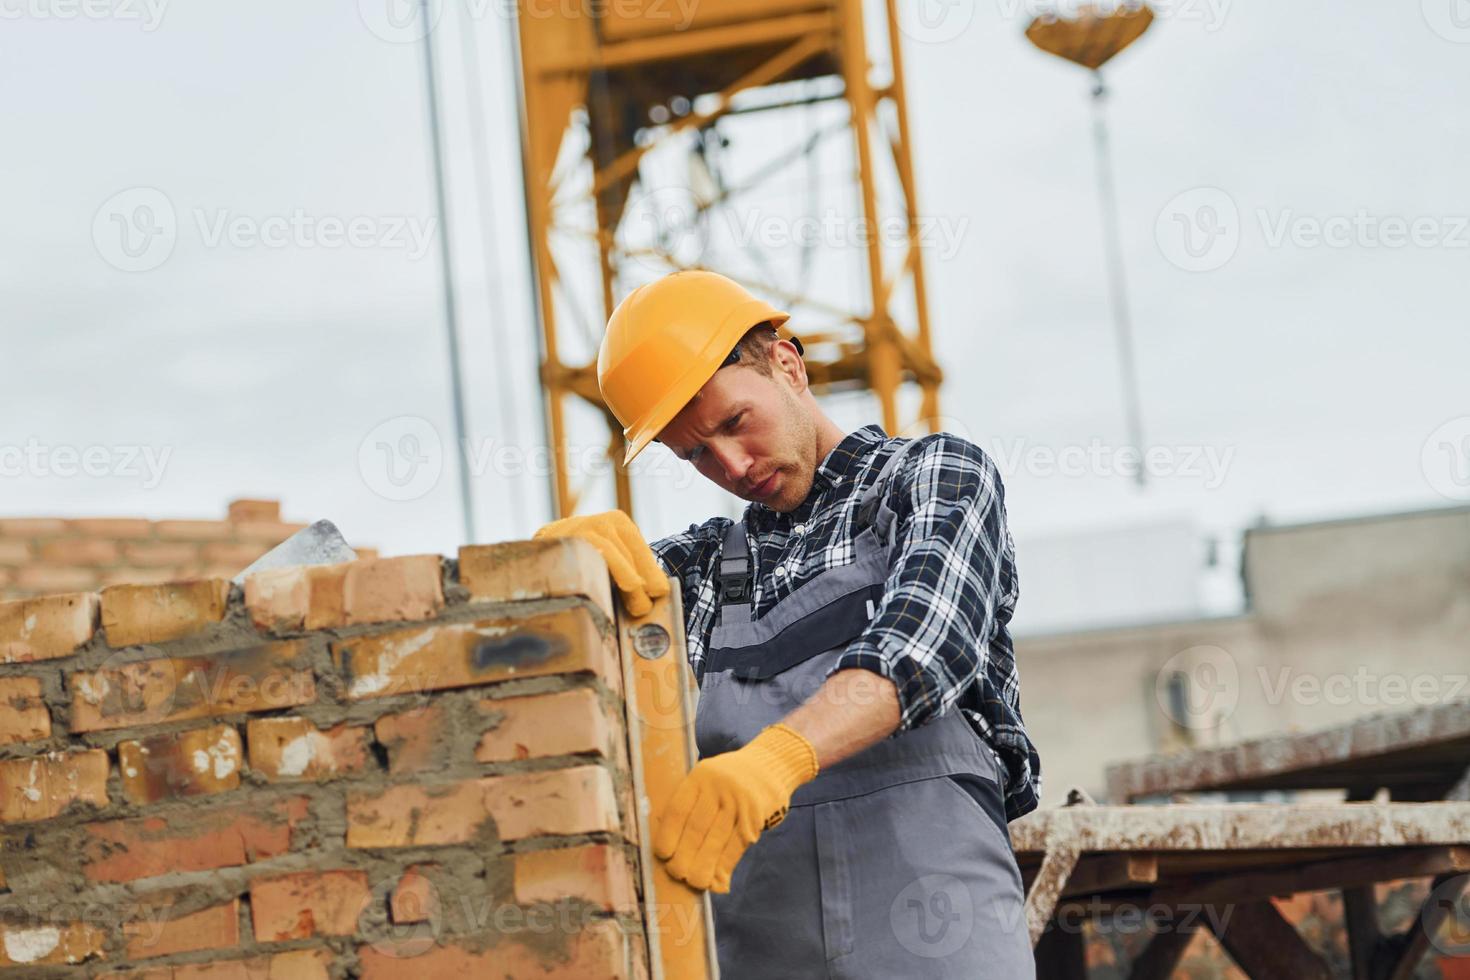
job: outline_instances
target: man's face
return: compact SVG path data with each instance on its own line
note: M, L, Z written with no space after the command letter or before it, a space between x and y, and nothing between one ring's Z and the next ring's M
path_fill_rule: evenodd
M783 363L796 356L794 348L778 355L782 345L772 347L773 374L769 377L753 367L737 364L721 368L660 434L659 439L681 458L691 462L702 475L730 493L783 513L794 509L804 501L811 488L817 463L816 428L806 405L795 392L805 382L804 370Z

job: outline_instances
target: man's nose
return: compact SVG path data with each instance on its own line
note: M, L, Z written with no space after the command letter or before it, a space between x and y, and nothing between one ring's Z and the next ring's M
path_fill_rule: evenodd
M752 462L751 458L736 446L730 445L712 445L708 445L708 450L724 472L727 482L733 485L737 485L743 481L745 475L749 470Z

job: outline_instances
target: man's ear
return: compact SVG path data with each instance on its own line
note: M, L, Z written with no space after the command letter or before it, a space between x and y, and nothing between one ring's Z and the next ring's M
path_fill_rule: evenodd
M786 339L778 339L771 346L770 355L775 362L775 369L790 381L798 394L803 391L810 385L802 356L792 342Z

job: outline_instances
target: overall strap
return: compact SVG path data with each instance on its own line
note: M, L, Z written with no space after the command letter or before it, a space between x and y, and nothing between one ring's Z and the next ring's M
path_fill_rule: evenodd
M725 532L720 553L717 580L717 598L719 605L718 623L723 624L745 623L751 621L753 584L752 563L748 551L744 518L732 522Z
M894 524L894 512L883 505L885 493L890 477L894 475L905 456L918 442L917 438L902 442L885 462L877 477L864 491L857 510L856 521L859 528L872 525L880 540L884 541L890 548L893 544Z

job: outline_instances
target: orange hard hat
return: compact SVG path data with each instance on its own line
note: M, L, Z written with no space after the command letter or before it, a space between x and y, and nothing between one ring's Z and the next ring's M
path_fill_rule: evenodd
M720 367L747 330L767 321L777 328L791 318L726 276L703 270L679 271L633 290L614 310L602 341L597 362L597 380L603 401L622 425L627 449L624 466L633 460L685 406Z

